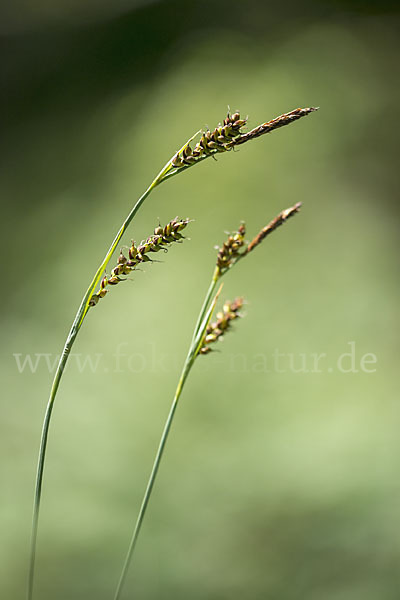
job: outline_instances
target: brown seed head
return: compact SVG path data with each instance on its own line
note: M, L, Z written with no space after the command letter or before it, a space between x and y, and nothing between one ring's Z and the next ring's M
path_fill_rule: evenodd
M218 312L216 316L216 321L208 325L202 345L199 351L200 354L206 354L212 351L212 349L209 345L221 339L225 332L226 332L230 329L232 321L241 316L239 311L242 307L244 302L243 298L239 297L232 302L226 301L223 306L222 311Z
M231 234L218 250L217 261L217 266L220 270L221 274L227 270L240 255L240 249L244 246L245 242L244 238L246 229L244 223L242 223L236 232Z
M250 140L270 132L281 127L289 124L309 114L318 110L318 108L311 107L309 108L298 108L288 113L286 113L278 117L260 125L247 133L243 134L232 143L232 146L242 144Z
M129 259L127 259L121 251L116 266L112 269L110 277L104 276L100 284L100 289L91 298L89 302L89 306L94 306L98 303L99 299L104 297L107 292L106 287L109 285L115 285L126 280L119 275L127 275L133 271L140 263L151 262L151 258L147 255L162 250L167 251L167 247L174 242L179 242L185 240L184 236L179 232L189 224L189 219L180 219L176 217L163 228L160 226L156 227L153 235L144 240L137 246L133 240L128 252Z
M284 223L291 217L298 213L301 207L301 202L297 202L294 206L289 208L282 211L267 225L262 229L259 233L250 243L246 248L245 253L249 253L257 246L271 233Z
M222 152L226 152L237 146L257 137L293 122L317 110L317 108L312 107L308 108L298 108L290 112L262 124L247 133L241 131L242 127L246 125L248 119L241 119L239 111L232 114L228 113L222 124L220 124L212 131L203 132L199 141L193 148L188 144L179 152L175 155L171 162L172 166L176 169L190 166L207 157Z

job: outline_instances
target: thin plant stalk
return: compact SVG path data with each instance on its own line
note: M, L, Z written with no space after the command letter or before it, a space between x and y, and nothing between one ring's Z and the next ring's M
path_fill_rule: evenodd
M204 299L202 307L197 320L193 335L192 342L194 342L196 336L206 314L209 305L212 298L215 294L215 291L221 274L220 270L217 265L215 270L206 295Z
M286 125L316 110L315 108L305 108L292 111L261 125L244 135L240 130L247 120L240 120L239 112L227 117L224 122L224 127L216 128L212 134L208 132L202 135L201 139L192 152L190 143L201 131L197 132L182 147L167 163L136 203L121 226L101 264L98 268L82 300L68 335L58 363L45 413L41 436L37 468L33 510L32 526L27 595L27 600L32 600L36 557L37 537L43 478L49 429L54 405L60 382L67 363L73 345L89 309L91 297L103 274L122 236L143 203L155 187L164 181L184 171L188 168L218 153L230 150L237 145ZM215 289L216 281L212 281L208 294L196 327L198 329L201 319Z
M150 498L172 424L181 394L185 383L197 356L199 350L221 289L222 284L210 307L210 301L214 294L219 279L222 275L220 269L216 267L198 317L189 349L184 364L169 413L163 431L146 488L129 546L115 594L114 600L120 600L122 591L131 562Z
M37 538L40 508L42 493L43 477L49 431L54 404L61 379L74 343L89 309L89 301L105 270L122 236L140 208L153 189L166 180L166 176L172 169L171 159L164 167L136 203L121 226L103 260L96 272L81 302L68 335L56 369L46 409L42 428L38 459L36 477L33 510L28 580L27 600L32 600L36 558ZM173 170L172 175L179 174L180 170ZM184 148L195 136L194 136L182 147Z
M174 397L164 428L148 482L136 522L125 560L115 594L114 600L119 600L122 592L133 554L142 525L159 468L169 434L181 394L185 383L197 356L200 348L222 287L221 285L210 307L206 310L200 324L195 331L182 371L175 393ZM215 289L214 277L206 297L207 298L211 289ZM203 305L200 315L203 312L204 304Z
M189 349L176 390L174 397L164 428L138 515L116 590L114 600L120 600L122 591L132 559L159 468L181 394L185 383L204 341L209 323L222 287L222 283L215 295L215 290L220 279L245 257L267 237L288 219L300 211L301 203L297 204L283 211L263 228L259 233L247 246L244 251L234 257L227 268L222 269L217 263L198 317Z

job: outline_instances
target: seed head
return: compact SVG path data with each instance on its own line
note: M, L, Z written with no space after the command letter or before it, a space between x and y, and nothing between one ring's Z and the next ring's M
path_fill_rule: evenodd
M245 242L244 238L246 229L244 223L242 223L236 232L229 235L227 239L219 249L218 247L217 266L221 274L222 274L233 264L240 254L240 249L244 246Z
M240 317L240 310L242 307L244 302L243 298L239 297L232 302L226 301L221 312L217 313L215 322L208 325L204 339L199 351L199 354L207 354L213 350L209 345L221 339L225 332L226 332L230 329L232 321Z
M284 223L291 217L298 213L301 207L301 202L297 202L294 206L289 208L282 211L267 225L262 229L259 233L248 245L245 251L246 254L250 252L264 240L267 236Z
M188 143L184 148L175 155L171 162L172 166L176 169L193 165L203 159L221 152L226 152L241 144L286 125L317 110L317 108L309 107L311 108L298 108L260 125L246 134L241 131L242 127L246 125L248 119L241 119L239 111L232 114L228 113L222 124L221 123L212 131L207 131L203 132L199 141L193 148Z
M184 236L180 232L189 224L189 219L179 219L177 216L164 227L159 226L155 228L154 234L144 240L137 246L133 240L128 251L128 259L121 251L116 266L112 269L110 277L104 276L100 284L100 288L91 298L89 302L89 306L94 306L98 303L99 299L104 297L107 293L107 285L114 285L126 280L120 276L125 276L132 272L139 264L147 262L152 262L148 254L157 252L161 250L167 251L168 246L174 242L180 242L184 240Z
M318 108L312 107L308 108L298 108L288 113L283 114L280 116L262 124L247 133L243 134L235 140L234 145L239 145L279 128L289 124L309 114L318 110Z

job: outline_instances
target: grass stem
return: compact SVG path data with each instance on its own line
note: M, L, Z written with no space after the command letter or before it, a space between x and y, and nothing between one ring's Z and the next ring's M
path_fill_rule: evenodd
M120 600L122 591L145 515L166 444L178 404L184 385L193 365L199 351L219 295L222 287L220 287L210 307L209 302L215 289L218 279L215 274L215 272L199 315L193 337L182 371L160 441L137 519L119 580L113 600Z
M164 428L148 482L130 543L114 598L114 600L120 600L122 589L126 579L132 557L141 528L157 474L171 427L180 396L184 386L187 377L190 371L193 361L189 361L187 357L175 394Z
M228 114L223 126L219 126L212 132L205 132L192 152L190 143L199 132L192 136L167 163L133 207L120 228L103 260L97 270L82 300L66 340L63 351L58 363L45 413L41 436L37 468L33 510L27 596L27 600L32 600L36 558L37 539L44 469L50 424L57 392L73 345L89 309L91 299L114 252L124 233L141 206L154 188L164 181L184 171L191 166L200 162L219 152L231 150L234 146L269 132L277 128L290 123L317 109L311 108L293 110L259 126L246 134L242 134L240 129L247 121L240 119L239 112L232 115ZM164 431L141 509L116 596L118 598L126 573L146 509L181 391L198 352L208 323L207 320L211 315L215 300L208 309L219 279L222 275L221 269L217 266L196 324L191 344L174 400ZM284 215L280 222L274 223L272 229L260 232L259 236L253 243L254 247L273 229L289 216Z
M89 309L89 302L96 287L99 283L105 269L124 233L143 203L153 190L157 186L165 180L165 176L171 169L171 161L169 161L138 200L121 226L103 260L97 270L81 302L66 340L63 351L58 363L45 413L41 435L37 467L34 497L29 564L27 595L27 600L32 600L36 559L37 539L44 470L49 430L55 401L61 379L69 357L71 349Z
M148 482L136 522L113 600L120 600L122 591L140 532L159 468L180 396L187 378L206 337L207 329L219 295L222 288L222 284L217 293L215 291L219 280L258 245L273 231L282 224L290 217L299 211L301 204L299 203L292 207L281 212L276 218L263 228L256 238L240 253L232 253L228 257L225 268L221 268L219 262L223 253L227 253L229 248L226 243L219 251L217 264L214 270L212 278L197 319L188 353L182 371L171 407L164 428ZM242 225L242 233L244 233L244 225Z

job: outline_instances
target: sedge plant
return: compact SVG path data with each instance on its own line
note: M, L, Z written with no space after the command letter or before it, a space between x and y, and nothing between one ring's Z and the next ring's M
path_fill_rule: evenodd
M161 227L155 230L154 234L137 247L133 242L127 258L122 253L117 264L113 269L110 276L104 276L107 267L124 233L147 198L160 184L185 171L189 168L217 154L230 151L249 141L295 121L317 110L312 108L299 108L262 124L248 132L242 131L248 119L242 119L239 113L228 114L222 123L212 131L199 131L182 146L166 164L134 205L120 227L104 257L97 269L82 299L70 329L57 365L48 400L43 421L39 450L34 497L28 579L27 600L32 600L35 569L38 528L47 445L52 414L59 386L74 343L88 314L89 309L93 307L106 295L108 286L117 284L122 280L121 275L128 275L139 263L151 260L149 254L160 250L173 241L180 241L179 235L174 239L170 239L182 229L188 222L176 220L169 222L170 229L161 231ZM192 148L191 143L198 134L201 138ZM206 309L204 309L198 324L197 330L203 321ZM215 289L214 282L209 297Z
M215 342L222 340L223 336L231 329L232 322L241 316L240 310L244 302L243 298L239 297L232 302L226 300L221 311L217 313L215 322L210 322L222 288L220 281L222 277L247 256L270 234L290 218L298 213L301 207L300 202L287 209L282 211L258 233L250 243L245 242L245 224L241 223L237 231L231 234L218 250L216 263L209 287L199 314L194 330L193 335L164 428L140 508L115 594L114 600L120 600L123 588L143 522L175 414L185 383L198 356L211 353ZM219 288L215 294L218 284Z

